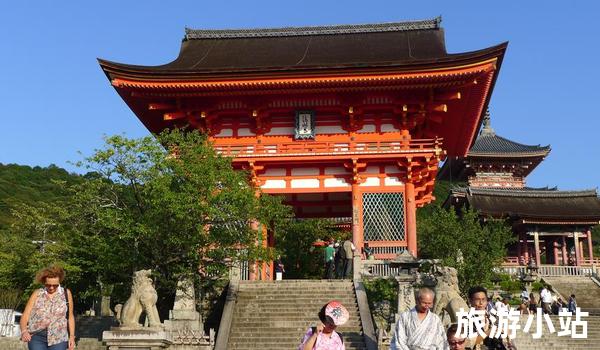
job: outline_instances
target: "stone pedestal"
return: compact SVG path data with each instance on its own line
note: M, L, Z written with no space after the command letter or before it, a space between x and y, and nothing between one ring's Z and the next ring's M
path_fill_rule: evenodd
M110 296L102 296L101 301L100 316L106 317L113 316L115 316L110 308L111 298Z
M169 334L163 330L157 329L149 329L120 327L103 332L103 339L109 350L160 350L168 348L173 343L169 338Z
M164 320L165 331L169 334L169 338L172 342L171 349L176 350L191 350L212 349L214 342L214 336L204 334L203 324L200 315L196 310L195 293L194 285L192 280L184 278L178 282L174 306L170 313L169 320Z
M401 275L396 277L398 284L398 298L397 313L399 314L403 312L411 309L415 304L415 290L413 284L415 279L411 276L403 276Z

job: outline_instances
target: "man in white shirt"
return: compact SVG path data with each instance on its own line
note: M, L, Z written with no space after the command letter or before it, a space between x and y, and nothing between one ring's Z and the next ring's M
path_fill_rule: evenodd
M432 308L435 296L434 292L428 288L421 288L417 294L416 305L413 309L403 312L396 324L393 338L390 345L390 350L444 350L448 348L445 331L442 325L440 318L429 310Z
M552 295L550 291L544 286L541 290L540 292L540 296L542 305L543 312L546 314L551 314Z

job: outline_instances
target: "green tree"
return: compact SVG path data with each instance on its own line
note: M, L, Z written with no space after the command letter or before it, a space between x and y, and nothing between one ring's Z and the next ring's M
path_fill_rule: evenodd
M11 215L12 210L17 208L23 204L38 207L45 203L57 203L66 198L67 194L64 190L63 183L73 184L84 180L80 175L70 174L65 170L54 165L46 167L34 167L12 164L0 164L0 230L8 228L14 221L15 217Z
M476 212L469 210L462 211L458 214L453 210L446 210L436 205L430 212L428 216L420 216L419 229L419 244L421 256L436 259L441 259L442 264L456 268L458 273L460 291L465 292L469 287L489 282L493 272L493 268L499 266L506 254L507 245L515 240L510 229L504 221L488 220L482 225L481 221Z
M52 217L53 229L59 242L54 260L59 261L70 270L69 282L83 303L88 303L100 294L99 285L113 285L117 301L124 301L133 271L143 268L153 268L162 312L171 307L177 280L183 275L193 275L200 271L211 276L218 276L224 273L230 264L237 261L271 259L274 253L256 244L257 234L250 226L253 220L264 220L263 224L269 227L281 221L281 216L289 216L290 211L283 207L280 199L257 195L256 190L248 185L247 174L233 169L230 160L217 154L202 134L175 130L155 137L131 139L121 136L107 137L105 146L76 164L90 171L83 182L64 187L69 193L68 200L39 217L26 212L21 213L30 222L44 222ZM26 232L26 228L14 227L14 234Z

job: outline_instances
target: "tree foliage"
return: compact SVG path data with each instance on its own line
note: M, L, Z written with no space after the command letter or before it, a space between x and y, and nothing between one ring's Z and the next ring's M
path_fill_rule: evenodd
M436 259L441 259L442 264L456 268L458 273L460 291L465 292L471 286L480 285L489 281L493 273L493 268L499 266L506 254L507 245L515 240L510 229L504 221L488 220L483 224L475 211L465 210L458 213L453 210L446 210L436 205L428 214L420 216L419 229L419 247L421 256Z
M78 183L83 180L82 176L68 173L65 169L60 168L55 165L51 165L47 167L32 167L23 165L9 164L0 164L0 230L6 229L13 223L15 218L11 215L11 211L24 204L36 207L46 203L58 203L65 199L64 183L71 184Z
M26 242L48 222L47 233L54 242L43 254L29 243L21 247L23 252L29 251L32 260L27 264L32 270L49 262L59 261L68 269L70 287L77 291L77 297L85 304L100 295L99 285L113 286L117 301L125 302L133 271L144 268L152 268L163 311L170 308L178 277L201 272L204 276L218 276L224 273L232 262L243 260L259 260L272 258L273 252L256 244L257 232L250 227L253 220L263 221L263 225L273 226L290 214L278 198L257 195L255 189L248 185L247 173L233 170L230 160L217 154L202 134L175 130L153 138L129 139L123 136L107 136L105 146L76 164L90 172L81 183L63 184L68 198L59 205L50 205L42 210L22 208L13 214L23 217L11 226L11 236ZM39 227L34 230L23 223Z

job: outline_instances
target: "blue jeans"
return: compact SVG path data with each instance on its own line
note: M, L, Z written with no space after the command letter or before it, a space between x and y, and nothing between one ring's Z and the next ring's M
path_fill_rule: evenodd
M61 343L50 346L48 346L47 341L47 331L42 331L32 335L32 338L30 342L28 342L28 350L66 350L68 347L68 342Z

